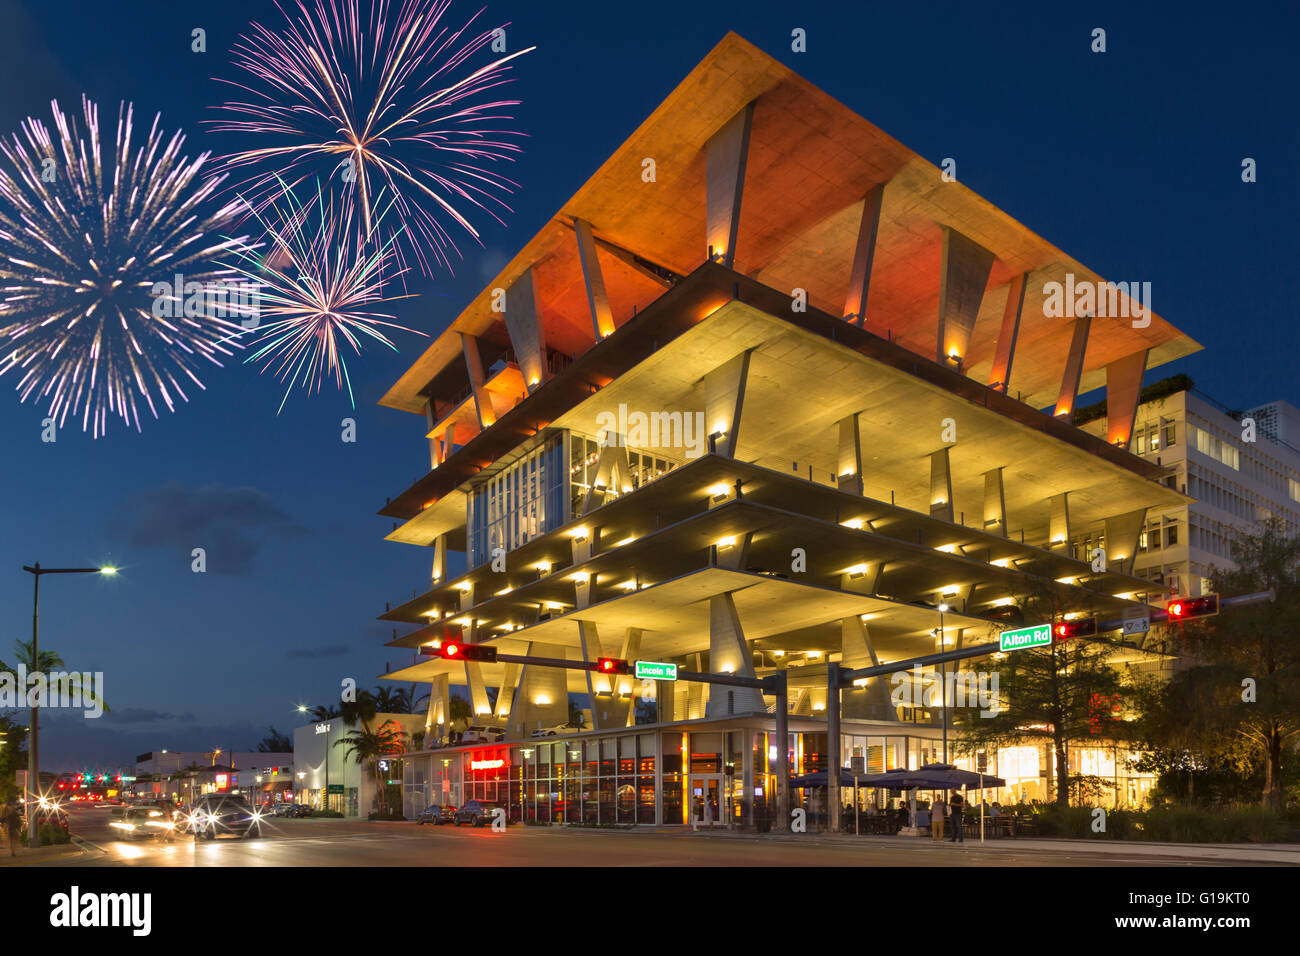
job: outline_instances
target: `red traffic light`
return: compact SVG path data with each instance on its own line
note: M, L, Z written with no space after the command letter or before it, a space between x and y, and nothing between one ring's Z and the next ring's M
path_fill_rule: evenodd
M598 658L596 666L596 670L601 673L612 674L626 674L631 672L631 668L629 662L625 660L609 658Z
M1219 613L1219 596L1214 594L1193 598L1180 598L1169 601L1166 607L1169 621L1181 621L1196 618L1212 616Z
M460 660L486 662L495 662L497 658L497 650L495 646L452 641L444 641L437 651L438 656L451 660Z
M1082 637L1095 636L1097 632L1097 620L1094 616L1090 618L1080 618L1057 622L1053 627L1054 639L1059 641Z

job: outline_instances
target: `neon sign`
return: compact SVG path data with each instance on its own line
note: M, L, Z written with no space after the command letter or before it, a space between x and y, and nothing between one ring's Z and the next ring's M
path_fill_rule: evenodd
M485 760L471 760L470 765L470 770L480 770L497 769L502 767L506 764L504 759L487 759Z

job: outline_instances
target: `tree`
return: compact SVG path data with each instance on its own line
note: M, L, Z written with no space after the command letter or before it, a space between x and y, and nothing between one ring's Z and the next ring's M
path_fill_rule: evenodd
M47 649L40 652L39 662L33 659L31 640L23 641L19 640L15 642L15 658L26 670L29 676L36 672L48 675L54 671L67 671L67 665L58 653ZM98 703L104 712L111 712L108 704L95 694L93 686L87 686L83 683L81 673L73 671L67 674L69 690L80 693L82 700L89 704ZM0 672L7 672L16 675L16 669L0 660Z
M12 715L0 715L0 803L19 798L19 793L16 778L17 771L27 769L26 736L28 732L26 725L19 723Z
M257 745L257 752L262 753L291 753L293 749L293 741L285 735L279 732L272 726L267 726L268 733Z
M1131 692L1112 661L1116 647L1105 639L1054 639L1050 646L1012 651L997 663L1000 701L996 715L960 714L955 720L960 753L1049 741L1057 770L1055 803L1068 807L1072 790L1082 798L1096 788L1093 781L1069 777L1070 749L1088 740L1114 740L1128 735L1125 723L1115 717ZM1067 611L1080 610L1070 603L1078 599L1061 588L1034 583L1029 594L1015 599L1027 623L1053 623L1063 620Z
M318 705L311 708L309 712L314 720L321 721L332 719L342 716L341 711L337 705Z
M351 730L333 745L344 748L345 759L352 758L356 764L363 765L369 762L374 773L377 790L378 810L382 813L387 813L386 786L378 763L382 759L393 759L392 754L401 752L404 747L404 734L395 724L386 723L373 731L364 728Z
M340 707L340 716L349 727L355 727L359 724L364 728L369 728L370 724L380 711L378 699L375 694L367 690L359 690L353 701L343 701Z
M448 704L449 720L452 724L459 720L471 721L473 716L469 702L464 698L456 694L451 694Z
M1283 768L1300 728L1300 537L1289 536L1281 520L1271 519L1237 539L1231 550L1239 569L1216 572L1211 579L1217 593L1231 595L1273 590L1274 600L1231 608L1214 618L1174 625L1173 644L1187 663L1151 701L1144 719L1145 736L1158 747L1197 752L1206 763L1220 762L1243 749L1248 762L1263 764L1264 776L1260 802L1266 807L1281 809L1284 803Z

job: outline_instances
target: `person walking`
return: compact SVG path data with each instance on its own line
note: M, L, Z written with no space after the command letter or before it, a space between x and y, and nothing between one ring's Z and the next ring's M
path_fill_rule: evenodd
M22 820L16 804L12 800L0 807L0 823L7 835L11 857L17 856L16 851L20 841L20 834L22 827Z
M950 838L952 842L964 842L963 823L964 800L960 793L954 793L950 800L950 804L952 835Z
M946 808L942 795L938 795L930 806L932 842L943 840L944 823Z

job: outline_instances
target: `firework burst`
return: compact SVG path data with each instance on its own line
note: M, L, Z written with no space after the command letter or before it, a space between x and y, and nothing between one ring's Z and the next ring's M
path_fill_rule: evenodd
M355 227L356 208L349 195L337 200L318 186L310 202L301 204L293 191L281 183L281 191L257 216L266 236L258 248L246 245L237 250L232 269L248 281L259 284L259 324L254 332L245 332L251 352L244 362L261 364L261 373L270 369L287 386L280 410L296 384L319 393L323 381L332 375L338 388L346 388L355 408L344 345L359 355L365 337L397 350L381 329L388 328L424 334L388 321L394 316L370 311L372 306L410 296L382 297L383 278L395 255L393 238L381 244L367 243ZM381 196L373 214L379 222L393 205ZM395 266L389 277L399 276L403 270Z
M376 204L381 193L392 198L389 239L405 228L404 244L428 275L429 256L450 270L449 253L459 253L449 230L458 227L479 239L471 218L478 210L500 222L497 211L510 211L502 196L511 194L518 185L488 167L512 160L521 149L512 141L522 134L504 128L512 119L503 112L521 101L496 98L493 89L509 82L510 61L534 48L497 56L477 68L470 61L493 42L495 30L475 31L476 14L458 28L442 24L451 0L346 0L317 0L311 8L300 0L294 17L276 2L288 24L277 31L256 23L232 48L233 64L246 75L241 82L228 81L252 98L219 106L228 118L210 121L216 130L238 133L267 144L224 156L222 169L252 172L239 186L252 209L259 212L278 197L282 178L292 187L309 178L339 178L356 192L357 225L369 239L377 227ZM406 260L402 247L394 247L399 264Z
M221 178L199 179L207 152L192 160L182 154L184 135L165 136L158 117L138 144L131 105L121 104L111 155L104 156L97 105L83 96L84 131L53 102L54 137L40 120L28 118L11 140L0 141L0 374L14 373L21 399L49 400L49 416L62 425L71 414L98 438L114 415L139 429L143 405L157 418L159 403L174 411L174 397L187 401L186 381L203 388L195 372L203 360L220 365L219 357L233 354L223 339L241 327L221 316L224 307L203 295L179 310L181 291L161 293L177 275L201 289L222 282L227 272L210 264L239 242L232 239L212 240L237 221L238 207L232 203L210 214L205 212Z

